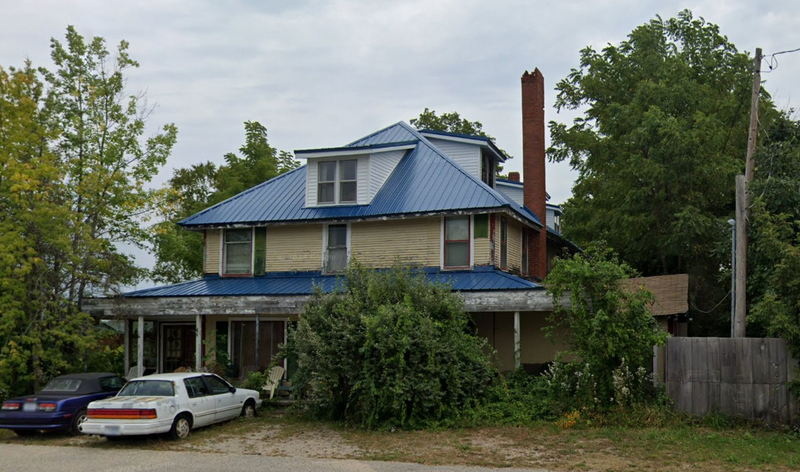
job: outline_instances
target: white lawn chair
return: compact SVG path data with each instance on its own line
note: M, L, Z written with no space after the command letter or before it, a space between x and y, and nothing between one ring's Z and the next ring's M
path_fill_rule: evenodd
M131 366L129 370L126 379L129 380L133 378L139 377L143 374L144 370L145 369L140 370L140 366Z
M276 366L270 369L268 373L268 377L266 382L261 389L269 394L269 399L272 399L276 390L279 385L285 371L284 367Z

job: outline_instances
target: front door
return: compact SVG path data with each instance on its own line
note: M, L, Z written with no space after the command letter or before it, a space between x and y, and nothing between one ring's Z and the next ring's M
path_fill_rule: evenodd
M194 325L163 325L163 372L172 372L179 368L183 368L192 369L195 363L195 329Z

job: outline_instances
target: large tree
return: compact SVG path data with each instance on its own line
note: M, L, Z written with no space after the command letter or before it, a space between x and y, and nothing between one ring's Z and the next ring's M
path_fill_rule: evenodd
M96 342L107 333L79 308L83 296L113 290L120 285L134 281L141 272L118 248L118 243L143 243L139 216L150 209L153 195L143 188L167 157L177 134L174 126L166 125L162 133L144 139L144 111L136 97L129 97L124 88L124 71L138 65L128 56L126 41L120 43L113 58L101 37L87 40L69 26L65 43L52 39L53 70L35 69L28 63L23 69L0 69L0 248L0 301L4 307L0 322L0 395L20 393L65 370L109 369L116 351Z
M211 162L207 162L176 170L167 187L162 190L161 221L153 227L152 240L157 259L152 275L154 279L169 282L177 282L200 276L202 272L203 249L201 233L184 230L177 225L178 221L256 185L299 166L291 152L277 150L268 143L267 128L257 121L244 122L245 142L239 149L241 156L228 152L224 157L225 163L219 166Z
M578 173L572 196L564 206L563 227L565 235L582 245L594 240L604 240L629 263L646 275L688 272L691 277L690 298L698 328L721 331L725 306L720 306L720 316L701 317L700 310L707 310L725 295L728 287L721 269L729 262L727 221L733 214L734 176L743 171L753 62L719 32L719 28L682 10L674 19L656 18L634 29L626 40L598 51L588 46L580 52L580 65L557 84L556 107L582 111L570 126L550 123L552 146L548 151L551 161L568 161ZM762 125L768 125L774 114L765 91L762 103Z

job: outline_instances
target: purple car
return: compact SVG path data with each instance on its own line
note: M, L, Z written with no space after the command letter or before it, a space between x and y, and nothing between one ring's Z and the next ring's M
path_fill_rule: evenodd
M86 419L86 407L90 402L115 395L125 383L124 379L114 373L81 373L64 375L54 378L41 390L35 394L6 400L2 404L0 411L0 428L10 429L20 436L29 435L41 430L59 430L77 434L79 425Z

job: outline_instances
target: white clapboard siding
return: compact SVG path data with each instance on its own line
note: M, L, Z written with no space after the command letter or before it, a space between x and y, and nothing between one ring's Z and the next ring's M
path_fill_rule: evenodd
M475 144L462 143L433 138L429 138L429 141L455 162L463 169L475 177L481 179L481 149L479 145Z

